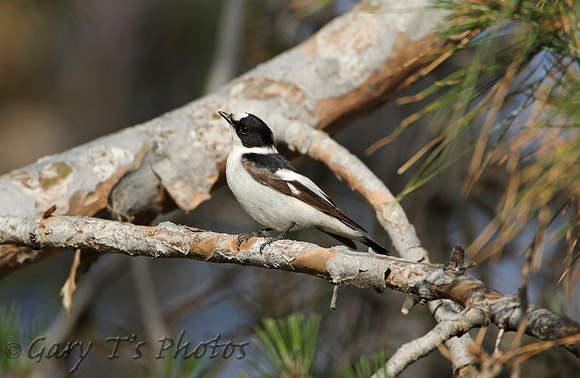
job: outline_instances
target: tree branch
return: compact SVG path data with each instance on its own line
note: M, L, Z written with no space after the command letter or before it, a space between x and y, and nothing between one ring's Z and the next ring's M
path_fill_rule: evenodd
M479 309L470 309L461 315L457 314L439 323L425 335L406 344L400 347L389 360L386 365L387 376L391 377L399 375L404 369L420 358L425 357L446 341L455 336L459 336L471 329L485 325L486 318ZM384 377L384 370L380 369L372 378Z
M90 249L105 253L118 253L133 256L146 256L160 258L187 258L216 263L228 263L297 272L327 279L331 282L342 286L351 285L380 292L387 288L415 295L423 301L451 299L465 307L464 312L440 323L425 336L400 348L394 357L400 355L406 356L404 360L390 358L388 369L396 375L416 358L426 355L453 336L460 336L472 328L493 323L508 331L516 331L524 315L527 325L524 333L542 340L554 340L573 335L580 335L580 324L564 316L530 304L526 313L522 309L519 299L513 295L504 295L487 287L484 283L465 273L465 267L454 261L444 264L431 264L410 262L398 258L370 253L353 252L344 247L323 248L310 243L285 240L277 241L260 253L259 248L266 239L254 238L242 244L240 251L236 249L237 236L195 229L166 222L154 227L87 217L51 216L47 218L33 216L15 217L0 217L0 244L10 243L35 248L75 248ZM580 343L564 345L573 354L580 358Z

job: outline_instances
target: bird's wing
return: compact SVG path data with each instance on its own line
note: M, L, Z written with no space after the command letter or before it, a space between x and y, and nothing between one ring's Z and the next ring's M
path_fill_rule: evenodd
M308 178L297 173L292 165L282 156L277 153L275 160L275 168L272 164L272 155L268 155L268 164L264 163L267 155L253 154L244 154L241 159L242 164L251 176L259 182L272 188L282 193L298 199L312 206L321 211L337 218L347 225L366 232L363 228L344 214L321 189Z

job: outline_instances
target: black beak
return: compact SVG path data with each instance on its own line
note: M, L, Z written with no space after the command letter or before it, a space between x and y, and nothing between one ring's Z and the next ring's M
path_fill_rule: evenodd
M232 114L221 111L218 111L218 114L224 118L228 123L233 125L233 122L231 118L232 116Z

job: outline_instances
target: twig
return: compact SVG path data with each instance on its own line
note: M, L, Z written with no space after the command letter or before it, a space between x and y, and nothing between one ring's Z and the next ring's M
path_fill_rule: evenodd
M500 328L497 336L494 348L494 354L498 352L499 352L499 348L503 339L504 333L505 335L505 330L504 328Z
M539 216L539 221L538 228L532 242L529 253L526 258L521 270L521 275L520 286L518 290L518 295L524 314L527 310L528 306L528 295L527 295L529 279L533 269L534 262L536 255L541 254L542 245L549 218L549 206L545 205L540 209ZM517 333L509 349L517 349L520 347L523 340L522 336L526 327L526 317L523 317ZM521 375L521 364L515 363L512 369L511 378L519 378Z
M331 310L335 310L336 308L336 304L338 296L339 288L340 288L339 284L335 284L333 290L333 294L331 300L330 308Z

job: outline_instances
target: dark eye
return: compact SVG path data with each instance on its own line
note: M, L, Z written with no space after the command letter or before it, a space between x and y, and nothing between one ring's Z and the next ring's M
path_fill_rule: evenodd
M249 131L250 131L248 126L242 125L239 129L241 134L245 135L249 133Z

